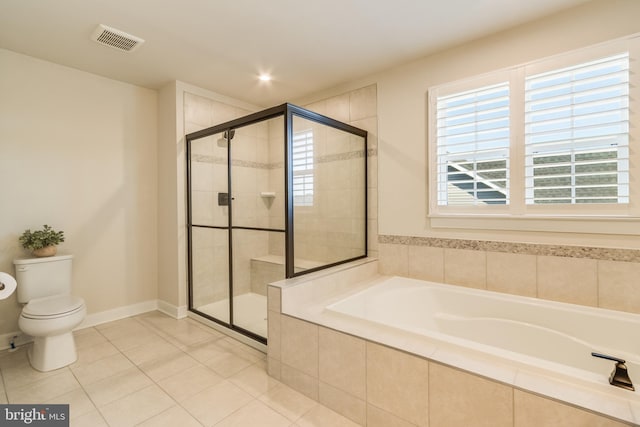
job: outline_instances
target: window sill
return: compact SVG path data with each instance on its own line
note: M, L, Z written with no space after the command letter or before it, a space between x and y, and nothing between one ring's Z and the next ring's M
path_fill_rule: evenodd
M640 235L640 218L624 216L555 216L535 215L521 216L489 214L485 215L455 214L428 215L431 227L436 228L487 230L502 230L570 233L604 234L617 235Z

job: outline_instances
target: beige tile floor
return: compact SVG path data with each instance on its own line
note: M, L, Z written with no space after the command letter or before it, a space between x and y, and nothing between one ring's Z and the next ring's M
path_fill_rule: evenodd
M286 426L309 427L315 426L350 427L356 424L268 376L264 354L191 319L176 320L158 312L152 312L77 331L75 335L79 358L77 362L68 367L45 373L35 371L28 363L25 346L13 352L0 351L0 403L70 403L70 425L75 427L124 426L218 426L255 427Z

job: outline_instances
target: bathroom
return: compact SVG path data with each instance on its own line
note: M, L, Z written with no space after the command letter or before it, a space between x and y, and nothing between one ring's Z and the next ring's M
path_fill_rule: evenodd
M74 254L74 293L86 298L89 325L157 310L182 318L188 312L184 142L181 135L260 110L248 102L236 100L182 82L170 83L156 91L64 67L2 49L0 59L6 78L0 81L1 98L12 102L0 102L3 135L0 175L5 183L0 228L0 271L13 271L12 260L24 254L16 239L24 229L46 222L65 230L67 241L61 249ZM433 228L427 218L426 92L433 85L499 69L637 33L639 5L632 1L594 1L548 18L485 37L396 68L292 101L296 104L368 131L368 256L378 258L381 274L397 275L640 314L640 292L635 284L640 273L638 237L630 223L627 233L562 232L557 227L542 231L488 229ZM20 307L11 299L0 302L0 341L4 349L16 331ZM203 103L208 112L200 115L191 109L194 103ZM370 420L380 415L370 406ZM21 145L6 142L20 139Z

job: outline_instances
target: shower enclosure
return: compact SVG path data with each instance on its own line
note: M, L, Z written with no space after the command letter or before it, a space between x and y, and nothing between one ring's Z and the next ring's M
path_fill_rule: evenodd
M187 209L189 292L189 309L199 315L263 343L267 343L267 284L367 256L367 152L366 131L290 104L275 107L186 135L187 165Z

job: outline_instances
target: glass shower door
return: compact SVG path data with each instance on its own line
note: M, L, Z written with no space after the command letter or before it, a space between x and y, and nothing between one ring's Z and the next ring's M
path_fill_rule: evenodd
M267 337L267 284L285 278L284 235L284 175L283 118L279 117L235 129L235 135L230 144L232 212L231 216L232 230L232 272L233 294L232 311L234 325L244 330L262 337Z
M225 324L231 324L229 273L229 260L230 256L229 237L228 156L228 146L225 133L219 133L191 141L189 163L190 177L191 253L190 275L192 283L190 291L191 307Z

